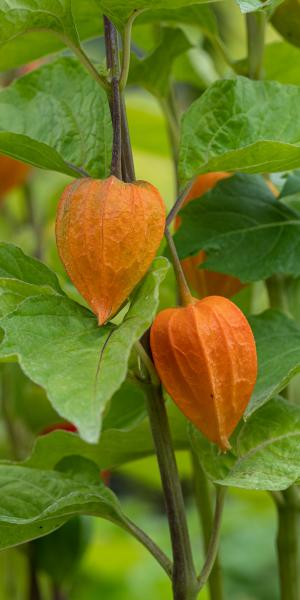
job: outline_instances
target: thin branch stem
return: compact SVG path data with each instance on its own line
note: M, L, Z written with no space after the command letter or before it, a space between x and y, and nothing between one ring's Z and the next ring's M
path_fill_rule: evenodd
M21 460L22 456L18 434L15 427L15 423L10 411L10 409L13 399L14 391L13 393L14 379L12 371L13 366L5 363L1 367L1 406L3 419L10 444L12 457L15 460Z
M122 91L121 96L121 112L122 134L122 164L123 180L127 182L135 181L135 172L133 156L129 130L126 109L125 101L124 97L124 93Z
M84 51L82 47L74 46L72 44L71 48L81 62L89 72L93 78L101 87L107 91L109 90L109 84L105 77L98 73L98 72L89 58Z
M167 226L171 224L184 204L187 197L194 183L194 179L192 179L179 194L177 199L175 203L169 213L166 220Z
M173 586L174 600L194 600L197 594L196 589L197 581L194 567L183 498L171 436L164 401L160 389L149 384L145 389L147 393L147 403L149 419L152 431L153 440L155 445L163 489L170 532L174 564L172 580Z
M165 235L168 245L170 252L175 273L180 296L180 301L183 306L187 306L195 301L189 289L182 267L179 259L174 241L172 236L167 226L165 229Z
M277 547L281 594L281 600L299 600L300 596L300 560L299 537L299 507L294 504L294 497L293 488L281 492L285 500L284 506L277 504L278 525L277 538Z
M121 104L120 91L119 87L118 78L113 76L111 81L112 97L112 107L113 129L113 145L111 167L111 174L120 179L122 179L122 149L121 118Z
M84 177L89 178L90 176L88 172L84 169L81 167L79 167L67 161L65 161L68 167L69 167L77 173L82 177Z
M118 35L114 26L110 20L104 15L104 27L107 65L111 73L111 96L110 103L113 128L113 143L111 169L111 174L122 180L122 168L121 164L122 150L122 141L121 124L122 120L121 111L121 100L119 84L120 68L119 58Z
M126 517L126 523L128 531L148 550L161 566L171 580L172 574L173 566L170 560L165 554L149 536L135 524L131 520Z
M156 386L160 385L160 381L153 362L140 341L138 341L135 345L136 350L147 370L150 377L151 383Z
M285 503L284 496L283 496L281 491L270 491L269 493L276 505L281 506L283 506Z
M231 59L227 51L227 49L225 45L220 37L215 37L213 34L209 39L210 42L215 50L219 53L226 64L234 71L235 71L235 65L233 61Z
M250 79L262 79L263 69L264 45L265 39L266 17L265 13L261 11L246 14L247 41L248 51L248 75Z
M125 88L127 83L130 65L131 49L131 43L132 27L134 22L138 15L142 13L146 9L135 9L125 25L123 39L123 45L122 64L120 80L120 89L122 92Z
M216 486L216 502L215 511L210 541L208 547L206 559L198 580L198 589L199 591L203 588L207 581L213 568L217 554L219 545L223 510L224 506L224 500L227 488L223 486Z
M208 480L205 473L195 452L192 450L191 454L193 470L195 494L196 505L203 534L205 556L208 552L211 537L213 518L213 512L211 496L211 492ZM224 596L222 576L222 572L218 556L217 554L208 581L211 600L223 600Z

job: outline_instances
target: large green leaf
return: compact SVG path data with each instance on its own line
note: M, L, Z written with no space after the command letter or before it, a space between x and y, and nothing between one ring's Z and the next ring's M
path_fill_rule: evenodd
M21 78L0 93L0 151L37 166L77 175L71 166L85 169L92 177L104 177L108 174L111 152L112 128L109 107L105 93L89 75L76 59L63 58L45 66Z
M190 429L192 442L204 469L213 481L222 485L251 489L270 490L280 490L285 489L294 483L300 483L300 408L281 399L271 401L259 410L245 422L241 423L231 439L232 449L225 454L221 454L216 445L212 444L194 428Z
M26 299L11 313L2 319L0 323L5 334L0 350L0 356L5 360L17 357L25 374L45 389L52 404L59 414L76 425L82 437L91 443L96 442L99 436L103 411L114 393L119 389L127 374L127 365L132 347L150 325L157 309L159 297L158 288L168 269L168 260L161 258L155 260L152 268L137 291L127 314L121 325L117 327L109 324L99 328L95 316L83 307L62 296L36 296Z
M181 259L194 254L203 248L206 252L208 257L204 264L207 269L235 275L243 281L255 281L269 277L276 272L296 276L300 275L300 213L277 200L261 176L237 175L218 183L216 187L204 196L188 204L181 213L183 223L174 238Z
M259 370L257 382L250 402L245 413L249 415L265 402L273 397L287 386L292 377L300 371L300 328L296 322L278 311L269 310L260 315L250 317L249 321L255 337L257 347Z
M40 294L44 295L53 294L63 294L58 282L56 275L41 262L27 256L18 247L5 243L0 243L0 315L3 316L11 312L26 298Z
M152 93L160 98L164 98L169 94L171 73L174 60L181 54L191 48L191 45L184 33L179 29L164 28L161 41L155 50L148 56L141 60L137 59L134 54L130 72L129 83L133 84L137 84L147 89Z
M129 462L149 456L155 453L150 426L148 419L144 419L141 423L127 430L116 428L104 429L97 445L89 444L85 442L76 434L59 430L37 438L36 442L31 455L26 461L25 465L39 469L53 469L56 463L67 456L79 455L95 462L100 469L113 469ZM187 421L174 404L170 401L167 407L168 413L168 418L171 430L174 447L179 450L188 448Z
M73 24L71 14L67 3L61 3L61 11L58 3L51 2L53 11L58 15L58 19L50 20L48 12L42 13L41 9L42 5L50 4L50 0L46 2L18 2L18 6L24 5L26 10L13 12L15 36L9 37L10 31L4 30L0 41L5 44L0 56L0 71L17 67L64 48L66 44L77 45L78 41L74 28L74 23L79 37L81 41L97 36L102 32L101 12L94 0L83 0L72 2ZM4 9L0 18L1 25L5 23L9 16L9 9ZM34 24L42 19L44 26L43 30L37 29ZM70 31L63 34L58 31L66 27L69 22ZM55 26L58 30L55 36ZM31 10L27 9L31 3ZM64 6L66 11L63 15Z
M283 2L281 2L277 9L274 13L271 20L272 24L275 28L287 41L296 46L300 47L300 8L298 0L286 0Z
M300 193L300 170L295 170L294 172L290 173L287 177L283 186L280 193L280 198L283 198L287 196L293 196Z
M218 27L217 20L213 11L208 4L195 4L185 8L162 8L155 10L151 9L144 12L140 15L137 22L138 24L158 22L165 24L180 23L189 24L199 28L203 33L209 37L214 37L218 35Z
M125 431L132 429L142 421L144 420L147 411L146 410L145 395L141 386L136 385L136 383L132 381L125 381L121 387L112 398L108 410L103 419L103 431L109 429L115 429Z
M293 169L300 165L300 87L283 85L276 82L253 81L242 77L232 79L217 81L197 100L192 104L183 117L180 150L180 176L183 181L189 180L198 173L217 170L240 171L252 173L268 172Z
M45 30L50 30L57 35L65 40L69 40L76 45L78 44L78 37L71 10L72 0L0 0L0 48L8 42L18 36L34 29Z
M151 12L162 9L168 11L185 7L188 12L190 5L195 5L195 0L128 0L124 2L121 0L96 0L96 1L101 9L115 24L118 28L122 29L129 17L137 10L145 10L149 11L149 18L151 18ZM208 2L213 0L200 0L199 4Z
M45 286L51 288L56 292L62 294L61 288L58 282L57 276L44 264L38 260L24 254L22 250L12 244L1 242L0 245L0 278L1 286L5 284L5 280L7 280L7 286L10 282L17 281L28 285L37 286Z
M264 73L266 78L277 81L284 84L293 84L300 85L300 75L298 67L297 69L300 59L300 49L286 42L275 42L266 45L264 56Z
M126 520L122 514L120 506L114 494L101 482L98 468L94 463L79 457L62 461L53 471L33 469L25 466L0 464L0 484L2 492L0 503L0 529L1 535L0 548L3 549L44 535L55 529L74 515L83 514L95 515L112 521L126 528Z

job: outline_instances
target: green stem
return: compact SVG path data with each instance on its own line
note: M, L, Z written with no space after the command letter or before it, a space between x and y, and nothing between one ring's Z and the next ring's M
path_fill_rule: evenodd
M170 225L177 215L183 206L186 199L194 183L194 177L179 194L173 206L168 215L166 220L167 226Z
M156 386L160 385L160 381L153 362L152 361L149 355L144 348L144 347L140 341L138 341L135 345L136 350L140 358L147 370L152 384Z
M132 27L135 20L138 15L142 13L146 9L135 9L125 25L123 39L123 47L122 64L120 80L120 90L123 91L126 86L129 72L131 52L131 41Z
M198 589L201 590L207 582L210 575L214 566L218 551L221 529L222 517L224 505L224 500L226 492L226 487L220 486L216 486L216 502L214 518L212 524L211 535L207 550L206 559L198 580L199 585Z
M263 66L264 48L265 36L266 18L265 13L261 11L246 14L247 41L248 51L248 75L250 79L261 79L263 74Z
M124 93L122 91L121 96L121 116L122 138L122 166L123 180L127 182L135 181L135 172L133 156L129 130L127 116L125 101L124 97Z
M164 553L146 533L142 530L134 523L130 519L126 518L127 530L148 550L164 570L170 579L172 576L172 564L168 557Z
M98 72L89 58L85 53L82 47L74 46L72 44L71 48L76 55L80 61L85 67L91 75L94 80L103 88L107 91L109 91L109 84L107 80L102 76Z
M284 276L276 274L266 280L266 284L270 303L270 307L280 310L288 315L290 314L289 305L289 300L287 292L286 280Z
M120 71L119 59L118 36L115 28L109 19L104 15L105 48L106 47L107 66L111 73L111 89L110 106L112 119L113 131L112 159L111 164L111 174L122 180L122 124L121 99L119 83Z
M197 596L197 580L193 563L192 553L188 530L184 503L175 456L172 443L168 420L164 402L160 389L150 384L146 386L148 413L159 466L169 524L174 564L172 578L174 600L195 600Z
M202 529L203 534L205 555L207 555L212 534L213 514L210 491L208 481L196 455L192 452L192 459L194 478L195 495L197 508ZM216 553L215 559L209 578L208 582L211 600L223 600L224 596L223 588L222 573L218 554Z
M194 299L189 289L182 267L179 259L174 241L172 236L167 226L165 229L165 236L168 243L169 248L176 277L180 298L180 303L184 306L194 303Z
M282 492L285 499L285 504L277 504L278 525L277 538L277 546L279 569L281 596L281 600L299 600L300 596L300 571L299 548L299 507L294 503L292 489Z

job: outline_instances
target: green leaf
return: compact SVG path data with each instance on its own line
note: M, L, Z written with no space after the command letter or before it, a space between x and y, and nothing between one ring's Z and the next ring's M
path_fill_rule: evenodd
M98 5L101 9L114 23L119 29L122 29L129 18L136 10L145 10L149 11L149 19L151 19L151 12L163 9L166 11L176 10L184 7L189 7L195 4L195 0L128 0L124 2L121 0L96 0ZM208 0L201 0L198 4L206 4Z
M300 85L300 75L298 67L297 69L300 59L300 50L292 45L285 42L274 42L265 46L264 59L264 74L267 79L278 81L284 84L291 84Z
M180 54L184 53L192 47L184 33L179 29L175 29L163 28L162 37L160 43L150 55L141 60L137 59L134 54L130 71L129 84L139 85L145 88L160 98L164 98L169 94L171 74L173 62Z
M146 412L145 395L141 387L130 381L125 381L119 390L113 396L107 413L104 417L103 422L103 431L107 429L116 429L126 431L131 429L138 424L145 418Z
M259 410L245 422L241 423L231 439L232 449L225 454L221 454L217 447L206 439L195 428L191 428L191 439L200 461L208 476L216 483L223 485L249 489L266 490L282 490L300 481L300 408L281 399L274 399Z
M15 68L28 63L39 58L64 48L66 44L73 44L78 45L78 40L75 31L75 37L73 37L75 26L78 36L82 41L99 35L102 29L101 16L101 12L96 4L93 0L80 0L80 2L72 2L73 21L67 2L61 3L62 9L64 5L66 8L67 19L58 20L57 25L63 29L67 22L70 23L70 31L63 34L53 35L54 31L52 24L49 18L49 13L42 14L40 9L41 3L36 2L33 10L33 2L31 2L31 10L23 11L23 16L18 11L18 17L14 23L18 35L5 42L5 51L0 53L0 71ZM37 18L43 18L44 22L48 29L40 30L32 27L32 22ZM60 14L59 3L55 3L51 2L53 11ZM22 22L31 25L29 29L20 27ZM23 6L29 6L29 2L22 2ZM5 19L5 14L2 14L2 23ZM50 0L46 3L50 5ZM5 13L7 18L9 13ZM53 24L55 27L55 20Z
M64 418L75 424L83 438L92 443L97 441L100 432L102 416L108 402L126 378L128 361L132 347L150 325L157 309L159 297L158 288L168 269L168 260L161 258L154 261L153 266L137 291L125 319L118 328L109 324L103 327L98 327L96 318L89 311L66 298L59 296L37 296L27 299L18 306L15 311L1 320L1 326L5 334L0 350L2 360L17 357L23 370L28 377L44 388L55 410Z
M11 244L2 242L0 244L0 277L1 285L5 286L9 284L10 280L21 283L34 286L45 286L51 288L56 292L60 294L63 293L61 289L56 275L44 264L38 260L24 254L22 250ZM5 280L7 280L7 284L5 284Z
M57 276L41 262L27 256L18 247L5 243L0 243L0 315L3 316L8 314L14 310L25 298L36 295L63 294L58 282Z
M122 526L126 526L119 503L113 493L101 483L98 469L95 464L79 457L63 461L52 471L33 469L25 466L0 464L0 484L2 491L0 503L0 529L1 535L0 548L2 549L25 542L44 535L56 529L71 517L80 514L90 514L105 518Z
M203 266L208 269L233 275L245 282L264 279L275 273L290 274L294 276L300 275L300 213L277 200L261 176L237 175L220 182L211 192L188 204L181 213L183 223L175 236L175 242L181 259L196 253L203 248L207 253L208 257Z
M151 9L144 12L139 16L137 23L139 25L146 23L153 23L157 22L165 24L180 23L189 24L199 28L203 33L209 37L214 37L218 35L218 26L216 17L213 11L208 4L195 4L185 8L172 8L167 9L163 8L156 10Z
M300 370L300 328L294 320L290 319L279 311L269 310L260 315L250 317L249 321L255 337L257 349L259 370L257 382L250 402L246 410L246 414L249 415L262 405L273 397L286 387L289 382Z
M299 5L298 0L286 0L280 4L274 13L271 20L273 26L280 34L284 38L289 42L294 45L300 47L300 9Z
M37 570L45 572L55 583L60 584L67 582L71 583L76 574L81 559L87 547L91 537L91 523L82 517L75 517L56 530L46 537L42 537L36 540L31 546L34 557Z
M95 177L105 177L108 173L111 154L112 128L109 107L105 93L80 64L76 59L62 58L35 71L21 78L0 93L0 152L4 153L39 167L55 170L74 176L78 175L76 169L83 169Z
M35 29L50 30L57 35L65 40L67 39L74 44L78 45L78 37L75 25L72 17L71 0L39 0L38 3L34 0L4 0L0 0L0 48L13 39L22 34Z
M59 430L37 438L36 442L31 455L26 461L25 465L39 469L52 469L63 458L74 455L82 456L96 463L100 469L113 469L129 462L155 454L149 420L145 419L140 423L129 430L113 428L103 430L100 440L97 445L89 444L85 442L76 434ZM189 446L187 435L187 420L171 401L167 407L169 420L174 447L179 450L185 449Z
M294 172L290 173L287 177L285 182L281 190L280 197L281 198L283 198L287 196L292 196L296 194L299 194L300 190L300 170L295 170Z
M293 169L300 165L300 87L283 85L276 82L254 81L241 77L216 82L197 100L192 104L183 117L180 150L180 177L183 182L189 180L199 173L222 170L231 171L241 171L251 173L268 172Z
M1 153L12 157L36 167L42 168L67 174L72 177L78 176L78 172L66 163L56 150L43 143L36 141L25 135L0 131L0 147Z

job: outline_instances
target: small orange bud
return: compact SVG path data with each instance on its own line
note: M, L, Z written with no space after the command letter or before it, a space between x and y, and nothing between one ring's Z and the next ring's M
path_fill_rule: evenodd
M139 181L132 183L124 183L112 175L105 180L83 179L74 181L65 189L58 207L56 225L57 246L61 259L72 282L91 307L97 317L100 325L104 323L116 313L151 265L163 236L165 224L165 208L161 197L157 189L147 182Z

